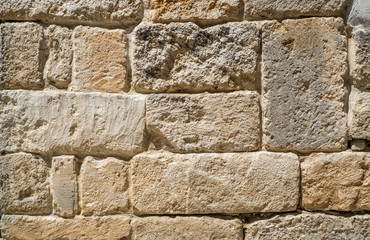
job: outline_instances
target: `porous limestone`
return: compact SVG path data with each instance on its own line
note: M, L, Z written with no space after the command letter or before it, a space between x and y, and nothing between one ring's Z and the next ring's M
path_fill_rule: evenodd
M352 33L352 38L349 39L349 44L348 49L349 55L349 59L350 75L353 81L354 85L359 88L363 87L370 89L370 31L363 31L359 30Z
M349 25L357 29L370 29L370 1L366 0L352 0L352 3L351 8L347 17L347 21Z
M350 99L349 116L348 120L349 130L349 134L352 139L365 139L370 141L370 92L364 92L357 90L359 89L352 88Z

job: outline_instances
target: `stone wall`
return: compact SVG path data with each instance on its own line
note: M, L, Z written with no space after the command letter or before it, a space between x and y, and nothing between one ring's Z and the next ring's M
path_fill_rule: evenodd
M222 239L226 240L275 239L370 239L370 5L368 0L289 0L191 0L181 1L159 0L43 0L2 0L0 4L0 174L1 234L4 239L128 239L136 240L173 239Z

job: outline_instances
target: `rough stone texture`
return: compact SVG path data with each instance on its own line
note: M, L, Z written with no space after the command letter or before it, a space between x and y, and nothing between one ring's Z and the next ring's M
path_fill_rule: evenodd
M42 158L24 153L18 153L0 156L0 185L1 189L0 196L0 200L2 211L6 214L21 214L38 215L49 214L52 212L50 191L49 186L49 169L46 162Z
M198 22L203 24L224 22L229 21L236 21L240 18L242 10L242 1L238 0L182 0L178 1L164 0L147 0L146 19L158 22L188 21Z
M368 239L370 235L370 215L361 215L348 217L340 216L336 216L319 213L314 214L304 213L305 214L293 215L277 216L273 218L265 220L256 221L246 225L245 234L245 240L274 240L286 239L299 240L309 239L344 240L359 240Z
M346 38L343 34L343 20L339 18L308 18L299 20L286 20L281 23L274 21L264 23L262 28L263 34L262 70L263 99L262 103L263 115L263 141L266 148L270 150L327 151L344 150L347 146L346 115L344 111L346 90L345 90L343 77L347 73L346 51Z
M145 126L145 97L137 95L124 95L93 93L65 93L51 92L7 91L0 91L0 150L13 152L20 151L35 152L49 155L78 154L85 155L130 157L145 150L144 130Z
M162 94L150 95L147 99L147 125L148 129L151 133L152 141L157 149L165 149L174 152L226 152L255 150L259 148L260 144L260 111L258 94L250 92L236 92L232 93L208 94L183 94L179 95L167 94Z
M71 217L78 213L78 193L77 176L79 164L78 159L73 156L59 156L52 158L51 180L51 187L53 199L53 213L62 217Z
M43 240L66 239L86 239L106 240L104 239L120 240L129 238L130 234L130 218L127 216L121 216L85 217L77 216L71 219L65 219L51 216L43 217L5 215L1 220L2 235L4 239L15 240L38 239Z
M114 30L109 30L101 28L96 28L83 26L79 26L74 29L73 36L73 70L72 81L70 86L70 90L75 91L83 91L88 92L95 91L116 93L118 92L122 92L128 88L127 78L126 74L127 54L126 46L127 42L126 37L126 32L120 29Z
M343 153L320 154L312 154L304 160L301 165L302 171L302 207L307 210L324 210L347 211L355 211L370 210L370 153L350 152L341 152Z
M30 89L41 89L44 84L42 77L42 63L43 55L42 51L43 45L43 29L39 24L33 23L4 23L0 25L0 89L17 89L21 88Z
M353 0L352 3L351 9L348 16L347 21L349 25L358 29L362 28L363 29L370 29L370 2L367 0Z
M127 211L128 209L128 164L123 161L111 157L103 160L97 160L91 157L86 157L81 167L80 180L80 192L82 208L82 215L102 215L115 214Z
M167 217L146 217L142 218L134 218L131 223L133 232L131 240L149 240L153 239L170 240L191 240L195 239L230 240L230 239L237 240L242 240L243 234L242 224L240 220L236 219L224 219L209 217L177 217L173 218Z
M302 16L340 16L344 15L347 6L350 0L291 0L287 1L275 0L245 0L245 18L249 20L260 19L275 19L294 18Z
M41 20L53 22L59 22L63 23L67 22L74 23L81 23L96 22L99 24L128 24L139 19L142 11L142 5L141 0L107 0L103 1L87 0L50 0L46 1L24 0L7 0L0 2L0 19L5 20Z
M133 86L136 91L145 93L154 92L177 92L182 91L191 92L236 90L241 89L256 89L255 82L257 67L257 61L259 49L259 32L256 23L245 23L231 23L207 28L203 30L193 23L151 24L145 23L136 28L134 32L133 67Z
M68 84L70 83L72 74L72 35L72 31L66 27L62 27L54 25L47 28L46 34L48 39L49 55L45 65L44 74L44 78L49 84L54 86L58 88L68 88Z
M136 214L194 214L227 213L270 212L293 211L297 208L299 194L299 164L298 157L293 154L259 152L253 153L197 154L176 154L165 152L148 152L134 157L131 161L131 199Z
M350 137L353 139L365 139L370 140L370 92L361 92L356 89L352 88L350 99L350 107L348 124L350 129Z
M366 141L364 140L352 140L350 144L351 144L351 150L356 151L362 151L366 149Z
M370 31L364 31L358 30L360 31L353 32L352 36L349 40L349 58L350 74L354 84L357 87L361 87L370 88Z

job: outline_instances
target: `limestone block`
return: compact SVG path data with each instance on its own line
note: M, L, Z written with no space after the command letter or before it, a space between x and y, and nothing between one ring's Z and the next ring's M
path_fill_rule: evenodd
M308 18L297 20L286 20L281 23L274 21L265 22L262 27L263 35L262 70L263 99L262 103L263 115L263 140L265 148L271 150L326 151L336 151L346 149L347 145L347 129L345 107L346 90L343 77L347 71L347 61L346 38L343 32L343 20L339 18Z
M347 21L349 25L356 28L357 29L370 29L370 2L367 0L353 0L352 3L347 19L349 19Z
M365 139L370 140L370 92L362 92L352 87L350 98L350 105L349 118L348 122L350 130L350 137L353 139Z
M77 176L79 164L77 157L71 156L59 156L52 158L51 179L51 187L53 199L53 213L62 217L72 217L78 213L78 194L77 187L78 189Z
M294 211L298 205L299 193L299 164L298 157L291 153L269 153L265 152L245 153L229 153L219 154L215 153L197 154L177 154L165 152L148 152L134 157L131 161L131 200L136 214L201 214L224 213L279 212Z
M245 18L249 20L258 19L278 19L295 18L303 16L341 16L345 13L349 0L291 0L287 1L269 0L245 0Z
M260 144L260 111L258 94L251 92L236 92L232 93L208 94L162 94L150 95L147 99L147 123L148 129L151 133L153 143L157 149L165 149L174 152L222 152L245 151L255 150L259 148Z
M196 25L192 23L151 24L147 23L138 26L133 33L133 76L132 85L136 91L145 93L156 92L177 92L184 91L188 92L217 91L223 91L243 89L256 90L257 61L259 49L259 32L256 23L232 23L201 29Z
M4 23L0 25L0 89L18 89L22 88L27 89L41 89L44 84L41 73L42 69L43 55L42 51L43 45L43 29L39 24L33 23ZM5 1L1 1L0 6Z
M361 215L348 217L342 216L336 216L319 213L311 214L313 213L303 213L305 214L278 216L265 220L255 221L246 225L245 234L245 240L259 239L260 240L271 240L290 239L294 240L303 239L328 239L333 240L337 239L348 240L360 240L367 239L370 234L370 215Z
M82 215L102 215L115 214L127 211L128 209L128 164L123 161L111 157L103 160L97 160L92 157L86 157L81 167L80 180L80 184L82 211Z
M52 212L50 191L49 186L49 169L46 162L42 158L25 153L16 153L3 156L0 156L0 189L0 200L2 212L5 214L19 214L40 215L49 214Z
M134 218L131 223L133 232L131 240L147 240L151 239L172 240L190 240L197 239L228 240L232 239L235 240L242 240L243 234L242 224L240 220L236 219L225 219L201 216L203 217L177 217L173 218L169 217L152 217Z
M102 1L90 0L50 0L46 1L26 0L7 0L0 2L0 19L5 20L42 20L50 22L73 23L85 23L97 22L104 25L111 24L129 24L139 19L142 11L142 5L141 0L106 0Z
M68 84L70 83L72 74L72 31L66 27L52 25L46 29L46 33L48 41L49 55L45 65L44 74L44 79L50 84L58 88L68 88Z
M70 90L88 92L95 91L116 93L125 91L128 87L127 76L126 77L127 69L127 52L126 47L127 43L125 31L120 29L112 30L82 26L79 26L74 29L73 36L73 70L72 81L70 86Z
M103 156L111 156L130 157L145 150L144 130L145 126L145 96L133 95L124 95L93 93L67 93L53 92L7 91L0 91L0 150L14 152L18 151L35 152L47 155L60 155L67 154Z
M1 219L2 231L2 235L4 239L20 240L31 239L49 240L60 239L71 239L106 240L104 239L117 240L128 239L130 235L130 218L127 216L122 216L118 215L114 216L94 217L88 217L76 216L75 218L65 219L52 216L40 217L42 216L29 216L21 215L17 216L13 215L6 215Z
M360 88L361 87L370 88L370 31L363 31L359 30L352 33L352 38L349 39L349 60L350 74L352 79L355 86Z

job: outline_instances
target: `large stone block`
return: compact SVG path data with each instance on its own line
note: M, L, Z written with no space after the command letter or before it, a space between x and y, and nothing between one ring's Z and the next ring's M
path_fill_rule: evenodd
M260 144L260 111L258 94L250 92L236 92L232 93L208 94L190 94L184 95L162 94L150 95L147 99L147 123L148 129L151 133L153 143L157 149L165 149L174 152L222 152L245 151L255 150L259 148Z
M78 154L85 155L130 157L145 150L144 130L145 126L145 97L137 95L124 95L93 93L65 93L53 92L7 91L0 91L0 150L13 152L18 151L35 152L48 155Z
M43 58L44 56L42 50L44 44L43 41L43 29L39 24L33 23L4 23L0 25L0 89L41 89L45 83L42 78ZM2 1L2 4L7 1Z
M134 218L131 223L132 227L132 240L148 240L152 239L171 240L190 240L197 239L228 240L242 240L243 234L242 224L240 220L236 219L227 219L208 217L202 216L204 217L177 217L173 218L169 217L154 217Z
M92 92L90 91L109 92L114 93L126 91L128 90L127 73L127 47L126 32L120 29L114 30L109 30L101 28L96 28L83 26L79 26L74 29L73 36L73 70L72 80L70 86L70 90L75 91Z
M356 28L357 29L370 29L370 2L367 0L353 0L352 3L347 19L349 25Z
M353 88L352 89L350 97L349 112L348 124L350 129L349 134L352 139L366 139L370 141L370 92L362 92L357 89Z
M264 23L262 28L263 34L262 70L263 99L262 103L263 115L263 141L266 148L271 150L326 151L334 151L346 149L347 145L347 129L345 107L346 88L344 86L344 77L347 71L347 60L346 37L343 32L343 20L339 18L307 18L298 20L286 20L281 23L274 21Z
M113 158L109 158L101 160L97 160L91 157L86 157L81 167L80 180L80 186L82 210L82 215L102 215L115 214L128 211L128 164L123 161Z
M37 216L26 216L22 215L18 216L10 215L6 215L1 220L1 225L2 237L5 239L19 240L32 239L54 240L55 239L89 239L103 240L108 239L117 240L128 239L130 235L130 217L117 215L116 216L94 217L88 217L76 216L75 218L65 219L52 216L43 217Z
M350 74L354 84L357 87L361 87L370 88L370 31L363 31L359 30L352 33L352 38L349 39L349 58Z
M312 214L310 213L303 213L305 214L276 216L270 219L255 221L246 225L245 234L245 240L272 240L289 239L293 240L304 239L329 239L334 240L338 239L345 240L359 240L368 239L370 232L370 215L361 215L348 217L342 216L336 216L319 213Z
M52 210L49 182L49 169L46 162L42 158L25 153L18 153L0 156L0 185L1 189L0 196L1 209L6 214L21 214L38 215L51 214Z
M165 152L150 152L135 156L131 162L131 197L134 210L136 214L198 214L224 213L228 214L239 213L264 212L278 212L293 211L297 208L299 196L299 164L298 157L294 154L258 152L254 153L194 154L176 154Z
M134 32L133 67L133 78L132 85L137 92L177 92L184 91L188 92L217 91L223 91L243 89L256 89L257 61L259 49L259 32L256 23L231 23L203 29L192 23L151 24L145 23L136 28Z

